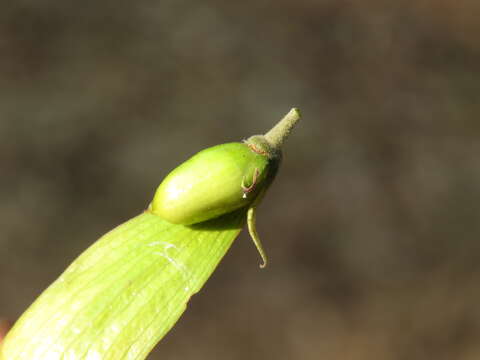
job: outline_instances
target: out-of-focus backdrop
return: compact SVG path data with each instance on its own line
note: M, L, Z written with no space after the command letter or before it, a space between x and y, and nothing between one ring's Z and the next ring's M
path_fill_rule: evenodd
M183 317L151 355L150 359L387 359L480 359L480 26L478 1L349 1L327 0L265 1L51 1L18 0L2 7L0 20L0 317L14 320L77 255L108 230L145 209L157 185L171 169L200 149L267 131L291 106L298 106L305 116L286 143L283 168L259 210L258 226L271 259L270 267L259 271L259 257L246 233L239 237L201 293L194 297Z

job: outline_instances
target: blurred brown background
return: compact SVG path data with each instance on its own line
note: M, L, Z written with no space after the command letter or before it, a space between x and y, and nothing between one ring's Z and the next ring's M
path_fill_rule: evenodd
M476 1L238 1L40 1L16 1L1 8L0 26L0 315L14 320L73 259L103 233L144 209L161 179L172 168L202 148L267 131L291 106L299 106L305 116L286 144L283 168L259 211L259 228L272 262L266 270L258 270L259 258L248 236L242 233L202 292L195 296L184 316L153 353L150 359L480 359L480 163L480 71L480 2Z

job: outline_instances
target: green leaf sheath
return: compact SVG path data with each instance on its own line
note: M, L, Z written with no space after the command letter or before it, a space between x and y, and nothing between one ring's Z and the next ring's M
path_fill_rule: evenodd
M67 269L33 304L18 321L5 339L0 355L1 360L26 359L30 360L83 359L93 360L106 359L144 359L155 345L174 324L183 312L191 296L200 290L245 224L245 208L212 220L192 226L174 225L149 212L144 213L124 223L103 236L71 264Z

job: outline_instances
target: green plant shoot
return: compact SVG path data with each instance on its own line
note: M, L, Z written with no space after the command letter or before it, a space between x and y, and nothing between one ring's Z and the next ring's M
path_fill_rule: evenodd
M251 236L263 260L262 267L266 265L267 259L255 227L256 208L276 174L281 158L281 144L300 117L297 109L292 109L268 134L253 136L242 143L230 143L203 150L171 172L160 185L151 204L145 212L120 225L103 236L76 259L54 283L49 286L19 319L0 345L0 360L58 360L62 359L75 360L142 360L178 320L193 294L197 293L212 273L247 221Z

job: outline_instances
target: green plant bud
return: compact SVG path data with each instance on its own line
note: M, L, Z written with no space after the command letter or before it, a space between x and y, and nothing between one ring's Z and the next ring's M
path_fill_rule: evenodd
M258 195L271 181L275 175L280 157L278 153L273 154L269 152L268 145L257 136L242 143L230 143L214 146L201 151L173 170L158 187L150 208L153 213L174 224L190 225L211 219L251 204Z
M295 107L276 125L264 135L254 135L242 143L230 143L203 150L171 172L160 185L148 210L120 225L103 236L73 262L66 270L30 307L20 318L0 344L0 360L63 360L67 359L142 360L176 322L185 309L190 298L201 289L245 224L263 260L262 268L267 264L267 258L256 229L256 209L276 174L281 158L282 143L301 116Z

